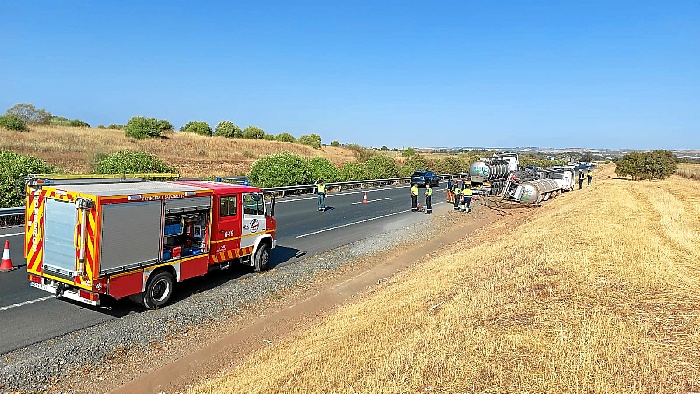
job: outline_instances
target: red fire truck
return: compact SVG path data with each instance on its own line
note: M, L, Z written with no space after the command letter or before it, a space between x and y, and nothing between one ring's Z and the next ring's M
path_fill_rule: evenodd
M98 306L103 295L117 299L128 297L150 309L158 308L168 302L173 292L175 282L202 275L213 270L228 268L233 261L249 265L257 271L264 270L269 262L271 250L276 246L274 210L274 197L267 205L261 188L208 181L148 181L137 178L109 179L60 179L30 175L27 180L25 239L25 254L30 285L62 297Z

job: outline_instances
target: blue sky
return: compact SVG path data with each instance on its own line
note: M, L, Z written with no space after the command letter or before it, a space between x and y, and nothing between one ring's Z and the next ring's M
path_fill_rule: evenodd
M17 103L31 103L56 115L86 121L92 125L125 124L132 115L168 119L177 129L189 120L206 121L213 127L221 120L230 120L242 128L253 124L269 133L320 134L325 144L333 140L370 146L406 147L451 146L515 147L519 146L652 149L700 149L700 1L397 1L78 1L8 1L1 3L0 36L4 45L0 59L0 113Z

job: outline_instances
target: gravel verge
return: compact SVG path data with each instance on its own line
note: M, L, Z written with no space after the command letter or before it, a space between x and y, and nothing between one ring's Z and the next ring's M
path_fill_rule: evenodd
M0 393L34 393L38 392L65 393L89 392L100 386L100 371L116 369L122 357L143 353L148 350L174 348L173 337L183 341L194 339L187 334L197 331L197 327L222 325L230 319L240 315L247 308L269 298L279 292L304 286L319 276L349 265L358 259L396 247L426 235L426 226L421 223L415 223L352 243L325 253L296 260L290 264L280 265L263 274L245 274L238 278L181 299L159 310L137 312L57 338L39 343L5 354L0 361ZM443 215L434 215L433 221L454 221L456 216L449 212ZM155 360L148 368L164 365L169 360ZM448 226L430 225L431 231L438 232ZM128 371L122 371L124 378L128 380ZM102 391L108 386L114 386L103 383ZM132 376L139 371L131 371Z

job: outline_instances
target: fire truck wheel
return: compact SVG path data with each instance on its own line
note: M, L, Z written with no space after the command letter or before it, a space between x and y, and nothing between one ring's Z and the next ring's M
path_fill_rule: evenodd
M255 254L254 259L254 269L256 272L263 271L266 269L269 262L270 256L270 246L266 243L261 243L258 248Z
M148 309L155 309L162 306L168 302L173 292L174 284L174 279L171 273L164 271L159 271L150 277L144 293L143 294L143 305Z

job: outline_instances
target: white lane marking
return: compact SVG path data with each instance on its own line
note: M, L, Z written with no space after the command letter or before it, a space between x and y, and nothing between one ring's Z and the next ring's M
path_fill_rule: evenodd
M19 233L8 234L0 235L0 238L7 237L9 237L17 235L22 235L25 233L23 232Z
M49 299L56 298L53 296L46 296L48 297L44 297L36 299L10 305L4 307L0 307L0 311L2 311L31 304L34 303L44 301Z
M338 229L375 220L403 213L409 212L412 210L409 209L397 212L383 215L346 224L332 227L305 234L299 235L294 238L301 238L309 236L318 234L324 232ZM438 205L444 202L439 202L432 205Z

